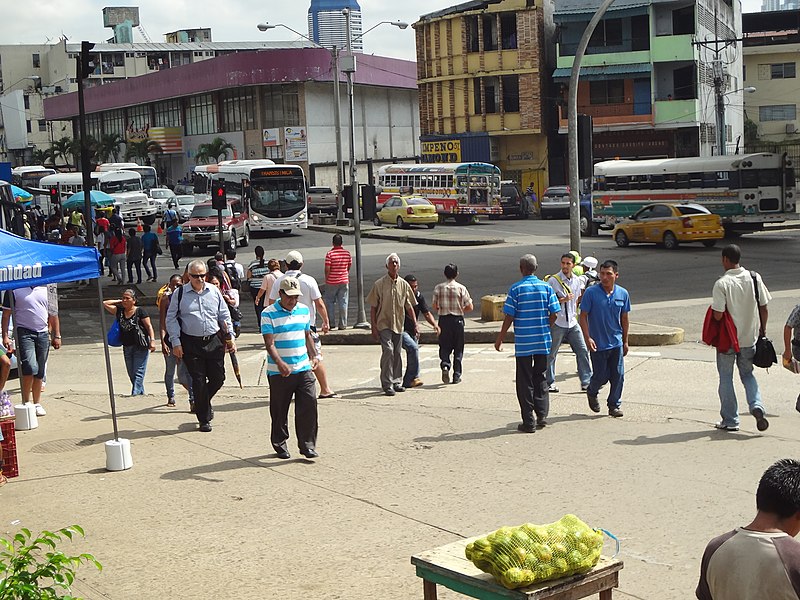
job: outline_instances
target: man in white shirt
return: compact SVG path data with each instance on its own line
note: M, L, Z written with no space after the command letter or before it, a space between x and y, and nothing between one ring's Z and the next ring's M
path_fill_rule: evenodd
M555 379L555 365L557 353L561 345L565 340L569 344L576 357L578 372L582 391L587 391L592 372L590 358L577 318L578 302L584 287L584 281L580 276L573 274L574 262L574 256L568 252L561 256L561 271L551 276L548 281L555 292L562 308L551 328L552 344L548 358L547 383L550 393L559 393L559 388L554 385Z
M758 383L753 373L753 361L757 337L765 332L768 315L767 305L771 296L759 275L740 267L741 249L733 244L722 249L722 264L726 273L714 283L712 295L712 316L719 321L727 309L736 328L740 351L737 355L732 349L724 353L717 351L716 360L720 380L719 393L721 408L720 413L722 420L714 425L718 429L736 432L739 428L738 405L733 384L733 368L736 363L743 384L750 413L755 417L758 431L765 431L769 426L761 399ZM756 284L760 301L756 302Z

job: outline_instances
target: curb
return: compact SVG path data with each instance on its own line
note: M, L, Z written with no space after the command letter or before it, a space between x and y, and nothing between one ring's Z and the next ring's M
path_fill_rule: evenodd
M478 238L445 238L429 237L422 233L388 233L382 233L383 228L374 228L370 229L362 229L361 234L363 238L378 239L410 243L445 246L470 246L493 245L505 243L505 239L501 238L482 237ZM334 234L353 235L352 227L344 227L317 225L308 225L307 229L315 231Z

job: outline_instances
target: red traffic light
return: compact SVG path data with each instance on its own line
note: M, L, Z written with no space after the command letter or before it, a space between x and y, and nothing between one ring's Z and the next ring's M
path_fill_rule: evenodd
M52 202L60 202L60 197L59 188L56 186L52 187L50 187L49 192L49 197Z
M224 188L220 187L218 187L216 191L216 195L221 198L225 195L225 191Z

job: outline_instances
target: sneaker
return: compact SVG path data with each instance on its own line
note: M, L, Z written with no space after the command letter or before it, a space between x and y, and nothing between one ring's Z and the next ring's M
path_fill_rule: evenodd
M424 385L423 381L418 378L414 378L416 379L413 379L410 385L405 387L419 387Z
M582 384L581 386L581 390L582 392L586 392L588 390L589 386L588 384Z
M452 384L457 384L461 382L462 381L460 376L456 375L455 374L452 380Z
M442 372L441 378L443 383L447 384L450 383L450 377L449 370L445 369L442 369L441 374Z
M763 408L757 407L750 412L755 418L758 431L762 432L768 429L769 423L765 416Z
M517 425L517 430L524 433L535 433L536 429L535 425L526 425L522 423L521 423Z
M739 431L739 425L727 425L720 421L720 422L715 423L714 427L719 430L728 431L732 432Z
M395 396L395 390L392 388L387 388L383 390L384 395L389 396Z
M587 397L589 406L592 411L596 413L600 413L600 407L597 394L592 394L587 391Z
M559 393L559 389L558 387L554 385L550 385L548 391L550 393Z
M35 412L37 417L41 417L46 416L47 412L41 404L35 404Z
M608 410L608 415L614 417L614 418L618 418L623 417L623 412L617 407L613 407Z

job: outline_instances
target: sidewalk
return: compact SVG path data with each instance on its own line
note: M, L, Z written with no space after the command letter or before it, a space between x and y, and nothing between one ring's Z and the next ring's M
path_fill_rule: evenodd
M406 229L399 229L392 227L379 227L367 222L361 222L361 234L363 238L381 239L409 243L451 246L474 246L499 244L506 243L503 238L488 232L481 233L477 227L466 225L458 227L439 227L432 229L417 227ZM324 225L313 225L309 224L307 229L332 234L353 235L353 226Z

